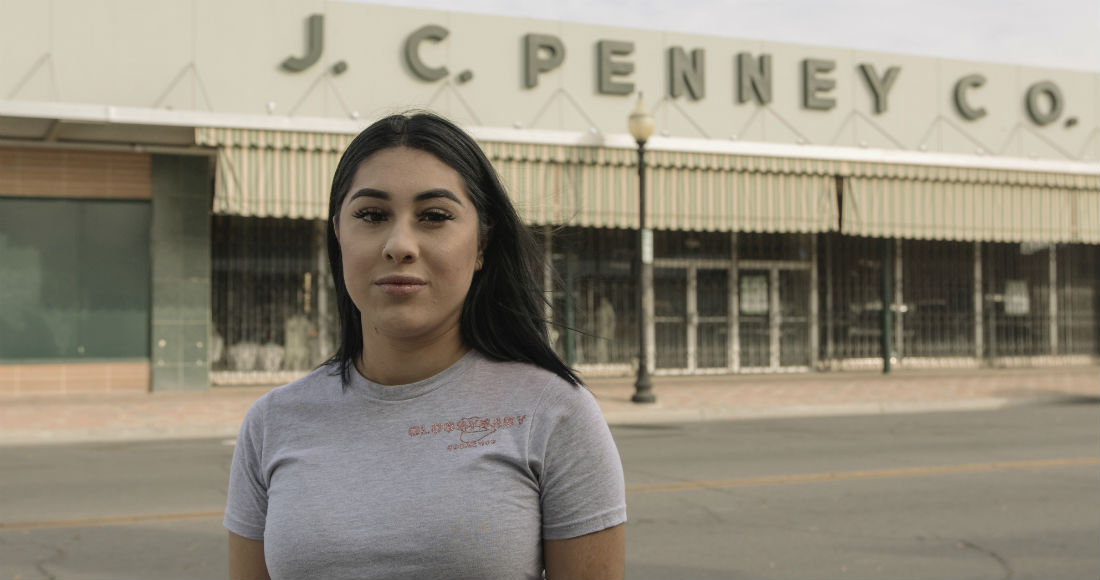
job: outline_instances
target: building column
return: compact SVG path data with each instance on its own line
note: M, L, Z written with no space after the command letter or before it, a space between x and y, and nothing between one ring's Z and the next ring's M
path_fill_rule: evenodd
M1050 355L1059 355L1058 297L1057 274L1057 244L1051 243L1048 248L1049 264L1049 280L1048 291L1049 319Z
M210 214L213 159L203 156L152 155L152 199L153 213L150 241L152 273L151 391L202 390L210 388L208 346L211 339L211 221Z
M730 272L729 277L730 283L728 313L728 336L730 336L730 355L729 366L734 373L740 372L740 349L739 326L739 278L738 255L738 237L737 232L730 232L731 253Z
M781 345L780 339L782 318L781 317L781 303L779 293L779 286L780 282L779 269L773 266L770 270L769 281L769 338L770 350L769 368L773 370L779 369L781 365L780 351Z
M894 325L894 342L893 349L899 362L903 359L905 350L904 339L904 326L907 309L904 300L903 281L903 258L902 254L903 248L902 239L895 240L894 257L894 302L895 306Z
M698 291L697 270L696 266L689 266L686 270L686 305L685 328L686 361L688 374L692 374L696 371L697 365L698 304L697 295Z
M835 360L835 324L833 298L833 269L832 265L833 243L834 235L824 234L825 244L825 315L826 337L825 356L826 364L831 365Z
M974 244L974 292L973 296L974 306L974 339L975 357L980 361L984 355L984 330L983 326L984 318L983 312L984 304L984 298L982 274L982 263L981 242L977 240Z
M818 234L812 234L810 258L811 263L810 276L810 338L809 342L810 348L810 368L816 370L818 366L820 345L819 298L818 252Z
M892 256L893 242L888 239L883 239L881 263L882 264L880 293L882 305L881 316L881 348L883 364L883 373L891 373L894 352L893 337L893 326L894 318L893 309L894 293L890 286L894 283L893 276L894 264Z

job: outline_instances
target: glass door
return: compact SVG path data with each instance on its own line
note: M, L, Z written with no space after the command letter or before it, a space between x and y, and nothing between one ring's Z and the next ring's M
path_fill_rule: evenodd
M767 368L772 366L771 360L772 330L771 270L761 269L746 269L739 272L738 280L739 292L738 299L740 355L740 367L745 368Z
M655 368L662 369L684 369L688 367L687 330L688 321L687 298L687 268L654 267L654 293L655 345L656 349Z
M810 333L811 329L810 312L810 272L806 270L779 270L778 275L778 297L780 316L778 327L779 359L779 367L802 367L810 365Z
M693 318L696 347L695 368L730 368L730 344L728 328L729 312L729 270L725 269L696 269L696 312Z
M794 268L782 263L775 266L743 269L739 273L739 292L738 301L739 315L740 367L747 370L777 370L784 367L808 367L811 359L810 344L811 321L810 316L810 270L803 268Z

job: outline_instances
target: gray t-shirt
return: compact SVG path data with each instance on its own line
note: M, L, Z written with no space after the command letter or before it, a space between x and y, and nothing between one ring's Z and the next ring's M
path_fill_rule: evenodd
M473 349L451 367L424 381L402 386L385 386L370 382L354 371L346 390L327 366L263 396L248 411L234 452L224 526L233 533L263 542L271 578L539 578L543 570L541 540L577 537L626 522L625 490L621 461L605 421L591 393L533 365L492 361Z

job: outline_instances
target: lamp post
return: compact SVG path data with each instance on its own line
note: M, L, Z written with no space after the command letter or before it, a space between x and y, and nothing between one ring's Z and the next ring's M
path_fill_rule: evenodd
M656 399L652 391L652 384L649 368L649 354L652 341L649 331L653 310L653 247L652 232L646 225L645 143L654 131L654 119L645 107L642 94L639 93L637 104L628 121L629 130L638 145L639 213L638 249L635 259L635 268L638 278L638 299L637 303L638 321L638 365L635 389L632 401L636 403L654 403Z

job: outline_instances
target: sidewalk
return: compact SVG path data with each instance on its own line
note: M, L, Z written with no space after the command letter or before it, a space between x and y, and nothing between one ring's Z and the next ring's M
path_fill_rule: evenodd
M874 371L762 375L726 375L679 377L653 377L656 404L642 405L631 403L633 378L593 378L588 383L611 425L644 424L721 419L746 419L994 409L1012 405L1063 400L1100 401L1100 366L1078 366L1057 368L902 370L886 375ZM247 408L270 387L217 387L204 392L72 395L0 396L0 445L218 437L234 438Z

